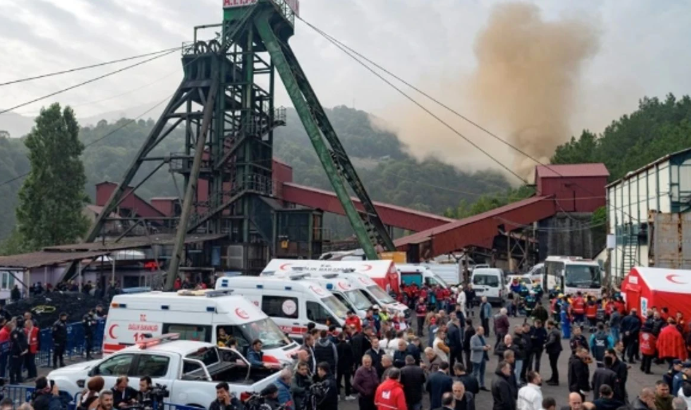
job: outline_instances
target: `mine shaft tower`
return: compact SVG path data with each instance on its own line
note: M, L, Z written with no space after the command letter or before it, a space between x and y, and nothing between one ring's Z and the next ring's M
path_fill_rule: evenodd
M360 244L369 259L377 259L377 249L394 250L394 245L389 235L288 42L294 31L295 19L299 12L297 0L223 0L224 16L219 38L207 41L197 40L197 27L194 42L184 47L182 61L185 76L149 135L91 228L85 242L92 242L98 238L108 217L117 207L142 164L147 161L159 161L158 169L168 162L171 171L181 174L185 180L182 205L168 274L167 287L171 288L184 255L184 241L187 234L219 234L225 247L253 255L258 259L265 253L267 244L276 243L275 230L278 212L267 206L265 199L273 197L272 161L274 129L285 124L285 110L274 107L275 72L280 76ZM186 140L181 152L162 158L149 156L152 150L177 127L183 127ZM348 186L362 203L364 211L359 213L350 197Z

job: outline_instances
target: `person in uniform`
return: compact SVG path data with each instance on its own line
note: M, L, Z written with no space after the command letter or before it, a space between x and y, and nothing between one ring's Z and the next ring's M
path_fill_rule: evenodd
M28 353L28 348L24 331L24 322L23 318L18 316L15 320L16 325L10 336L10 384L22 384L22 368L24 357Z
M59 319L54 323L52 327L53 351L53 368L58 369L58 360L60 364L60 367L64 367L64 356L67 338L67 313L63 312L59 315Z
M25 320L24 329L24 333L26 338L26 342L28 346L28 351L25 355L24 360L24 366L28 371L27 379L33 379L37 377L37 372L35 360L35 357L40 348L39 328L34 325L34 321L29 319L30 320Z
M91 353L93 346L93 342L94 332L97 324L94 309L91 309L83 318L83 327L84 331L85 341L84 347L86 356L86 360L92 360Z

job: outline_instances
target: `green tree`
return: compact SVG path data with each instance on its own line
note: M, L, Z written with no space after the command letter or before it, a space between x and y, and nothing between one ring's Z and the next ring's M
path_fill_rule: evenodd
M80 156L85 147L78 139L79 126L72 108L66 107L62 112L59 104L55 103L46 109L42 109L31 132L25 139L31 170L19 192L19 204L16 211L19 233L26 249L33 250L48 246L74 242L87 231L88 221L82 213L84 205L88 200L84 192L86 178Z

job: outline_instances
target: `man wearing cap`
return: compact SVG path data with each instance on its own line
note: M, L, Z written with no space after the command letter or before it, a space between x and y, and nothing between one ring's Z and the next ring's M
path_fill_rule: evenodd
M663 376L663 380L670 386L672 387L672 393L675 394L678 392L678 387L675 391L674 386L674 380L678 374L681 379L681 372L683 368L683 361L679 359L674 359L670 368Z
M683 385L685 381L691 382L691 361L687 361L681 364L682 369L673 377L671 388L672 395L676 397L678 394L679 390ZM681 360L675 359L675 362Z
M68 316L66 312L62 312L60 315L58 320L52 325L52 336L54 348L53 359L53 368L58 369L58 360L59 358L60 367L64 367L64 355L67 337L67 318Z
M635 346L638 339L641 326L641 320L638 316L637 311L634 307L630 314L623 319L621 325L621 331L623 335L624 352L625 352L624 356L627 357L629 362L633 364L634 363Z

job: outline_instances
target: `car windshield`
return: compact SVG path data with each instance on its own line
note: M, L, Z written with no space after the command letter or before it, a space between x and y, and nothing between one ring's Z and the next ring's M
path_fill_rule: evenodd
M565 270L565 286L571 287L591 289L596 289L601 286L600 279L600 271L599 266L583 265L566 265Z
M215 347L203 347L205 348L200 348L197 352L187 355L187 358L191 359L198 360L204 363L204 365L209 366L219 362L219 358L218 351Z
M448 284L440 277L438 275L434 274L433 276L426 278L426 280L429 280L430 284L436 284L441 286L445 288L449 288Z
M347 297L352 304L359 310L366 310L372 306L372 305L368 299L362 291L358 289L353 290L344 292Z
M395 300L377 285L372 285L366 288L380 303L390 304L391 303L395 303Z
M270 318L266 318L260 320L235 326L240 330L245 340L251 342L258 339L262 341L263 349L272 349L284 347L292 343L290 340Z
M348 308L340 301L334 296L330 296L320 299L326 307L338 318L345 318L347 315Z

